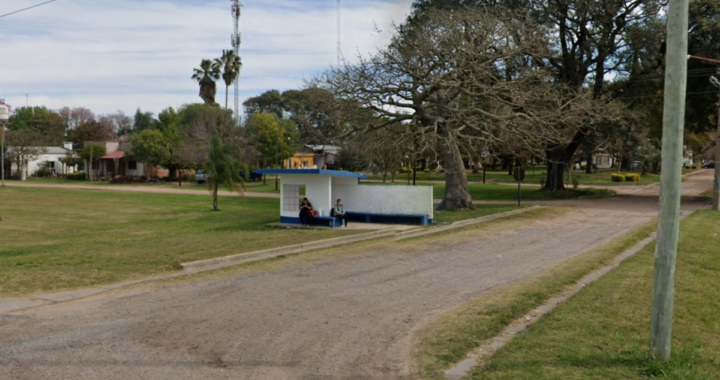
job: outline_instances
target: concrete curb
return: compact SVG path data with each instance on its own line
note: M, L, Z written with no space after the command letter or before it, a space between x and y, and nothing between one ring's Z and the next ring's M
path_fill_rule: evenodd
M185 270L196 270L201 268L207 270L264 260L292 254L296 254L311 250L323 249L346 244L374 239L394 235L396 231L391 230L387 231L378 231L323 240L288 246L222 257L179 264Z
M561 294L546 301L541 305L520 318L512 322L501 332L497 336L486 341L483 345L476 349L464 359L445 371L445 379L460 379L471 369L481 364L484 360L489 358L499 349L510 343L512 339L537 321L543 316L551 312L559 305L581 291L585 286L598 280L620 265L624 261L633 256L656 240L656 235L654 231L651 235L615 257L612 262L604 267L588 273L575 283L572 287ZM695 211L681 215L681 220L683 220Z

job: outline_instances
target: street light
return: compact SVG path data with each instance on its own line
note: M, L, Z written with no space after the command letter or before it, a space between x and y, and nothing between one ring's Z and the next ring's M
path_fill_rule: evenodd
M9 119L9 109L5 104L0 104L0 162L1 182L0 186L5 187L4 178L5 180L4 152L5 134L5 124Z

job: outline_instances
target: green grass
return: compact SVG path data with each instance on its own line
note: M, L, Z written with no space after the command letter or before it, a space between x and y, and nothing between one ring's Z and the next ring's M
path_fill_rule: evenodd
M652 233L656 223L650 223L644 227L626 234L580 256L569 259L533 278L492 290L479 299L469 302L446 314L420 332L417 347L417 360L423 379L443 379L443 371L467 356L468 353L484 341L497 335L511 322L527 313L553 296L558 294L591 271L607 264L618 254ZM500 379L536 379L530 373L526 375L493 377ZM523 352L519 351L519 361L512 364L521 370L527 366L522 360ZM543 348L537 348L537 356L543 356ZM548 378L565 379L561 376ZM606 377L610 379L623 377Z
M583 171L577 170L572 172L572 178L577 179L581 185L623 186L644 185L655 183L660 181L660 175L650 173L641 177L640 182L612 182L610 174L616 172L616 169L602 169L597 173L587 174ZM546 177L546 166L537 166L526 169L526 177L523 183L527 184L540 185L542 179ZM512 175L508 175L507 170L488 170L486 173L486 183L493 183L497 182L504 183L515 182ZM416 181L445 181L445 173L432 173L418 172ZM472 171L466 171L468 181L474 183L483 183L483 173L473 174ZM395 184L408 184L408 174L397 174L395 178ZM382 180L382 175L371 174L368 179L377 180ZM640 168L632 170L623 170L622 173L641 173ZM692 173L695 169L683 169L683 174ZM572 187L572 180L567 182L567 176L565 176L566 186ZM385 180L389 183L391 178L389 175ZM412 183L412 175L409 175L410 183Z
M527 201L569 199L583 197L592 197L609 196L614 195L614 192L602 189L588 189L568 190L556 192L541 191L539 187L521 186L521 199ZM517 201L517 186L500 184L484 184L470 183L467 188L473 200L478 201ZM445 184L434 182L417 182L417 185L422 185L433 186L433 195L434 199L443 199L445 190ZM405 185L401 183L387 183L384 185ZM372 182L365 184L382 185L382 183Z
M649 332L653 270L653 247L648 247L604 278L591 285L533 326L504 349L500 350L487 366L476 369L472 374L472 379L640 379L655 378L678 379L719 379L720 373L720 304L717 300L720 293L720 213L700 210L682 223L677 265L672 359L667 363L661 363L652 359L649 353Z
M193 181L182 182L182 186L178 186L178 181L170 182L136 183L128 184L115 184L104 181L86 181L68 180L64 178L31 178L24 182L27 184L53 185L88 186L113 187L132 187L155 188L162 188L182 190L195 190L208 191L207 184L198 184ZM279 190L275 191L275 184L274 177L268 177L265 185L260 181L249 181L245 183L245 191L252 193L275 193L280 194ZM21 183L18 181L14 181L12 182Z
M211 196L110 192L85 190L7 187L0 189L0 276L0 297L94 286L175 271L179 263L229 255L366 232L362 230L292 229L271 228L266 225L278 221L279 199L220 197L220 212L211 212ZM516 207L488 205L465 211L440 211L435 214L436 223L441 224L506 211Z
M443 225L450 224L457 221L477 218L493 214L516 210L519 208L513 205L475 205L471 210L434 210L435 225Z
M278 221L279 200L235 197L222 197L219 202L220 212L211 211L211 196L102 192L75 190L7 187L0 190L0 274L0 295L14 295L100 285L177 270L178 263L247 252L363 232L356 230L308 230L268 228L266 224Z

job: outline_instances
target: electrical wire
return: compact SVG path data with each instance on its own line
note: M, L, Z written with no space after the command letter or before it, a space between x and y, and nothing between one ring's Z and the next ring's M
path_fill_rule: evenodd
M25 8L8 13L0 15L0 19L1 18L18 13L31 9L39 7L46 4L53 2L57 0L50 0L43 3L38 4Z

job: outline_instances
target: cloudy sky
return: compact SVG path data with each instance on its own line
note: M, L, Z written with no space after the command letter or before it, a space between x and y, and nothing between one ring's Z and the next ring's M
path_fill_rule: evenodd
M0 18L0 97L13 106L42 105L52 108L84 106L98 114L122 111L132 115L138 107L156 113L165 107L200 102L197 85L190 77L202 58L217 58L223 49L229 49L233 27L229 0L58 0L41 7ZM336 0L244 0L240 25L242 36L241 55L243 62L240 83L240 101L269 89L298 89L302 83L336 62ZM412 0L342 0L342 50L345 58L352 61L358 53L366 55L385 45L393 32L393 22L401 23L409 11ZM46 0L0 0L0 14L35 5ZM224 84L219 82L217 101L224 102Z

